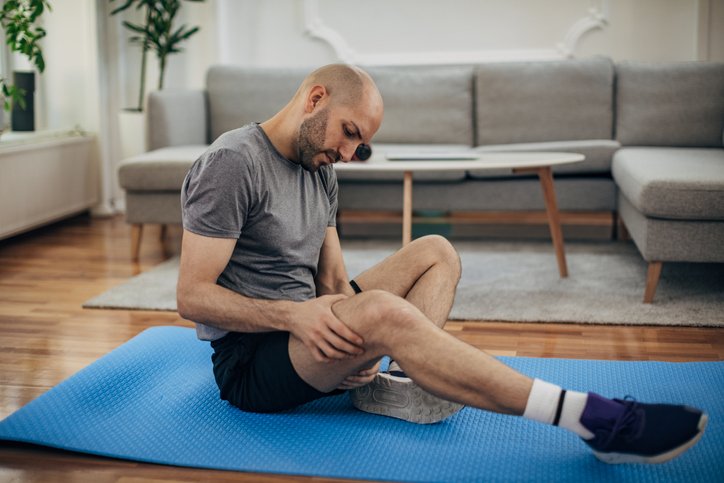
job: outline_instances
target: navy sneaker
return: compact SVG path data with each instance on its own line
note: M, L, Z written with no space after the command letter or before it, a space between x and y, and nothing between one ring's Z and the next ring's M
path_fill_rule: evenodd
M357 409L371 413L400 419L419 424L430 424L442 421L460 411L463 405L439 398L427 392L420 387L403 372L399 371L377 373L372 382L367 385L356 388L349 392L352 403Z
M596 435L593 438L585 441L593 450L594 455L600 460L609 464L630 463L645 463L650 464L666 462L681 454L691 447L701 438L708 420L707 415L698 409L682 405L658 404L643 404L631 399L614 399L613 401L622 405L618 411L611 411L611 401L589 392L589 399L580 420L583 425Z

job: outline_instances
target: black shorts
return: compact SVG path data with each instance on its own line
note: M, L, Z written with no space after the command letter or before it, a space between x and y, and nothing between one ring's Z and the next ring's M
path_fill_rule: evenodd
M320 398L341 394L344 390L337 390L327 393L319 391L308 384L297 374L290 360L288 348L290 332L244 333L231 332L223 337L211 342L214 353L212 357L214 375L222 399L243 410L254 412L276 412L290 409ZM349 281L355 292L360 293L362 289L353 281Z
M339 390L326 393L317 390L302 380L293 367L288 350L289 332L247 333L232 332L219 339L211 342L214 353L212 357L214 375L222 399L245 411L256 412L276 412L286 410L320 398L340 394L345 391Z

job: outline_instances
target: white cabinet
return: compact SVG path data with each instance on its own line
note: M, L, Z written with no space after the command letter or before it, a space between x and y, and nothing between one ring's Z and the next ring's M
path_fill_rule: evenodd
M87 210L98 202L98 149L93 135L69 133L4 133L0 139L0 240L56 220Z

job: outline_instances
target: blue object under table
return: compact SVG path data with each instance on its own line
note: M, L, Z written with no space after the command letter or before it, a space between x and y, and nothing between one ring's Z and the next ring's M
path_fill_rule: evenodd
M571 389L591 390L613 398L630 394L644 401L686 403L706 409L710 416L709 427L698 445L677 459L662 465L607 465L596 460L582 441L566 431L518 418L467 408L440 424L419 425L356 411L345 395L323 399L285 413L267 415L245 413L220 400L212 374L210 345L196 339L194 330L176 327L159 327L148 329L0 422L0 439L137 461L203 468L378 480L454 482L461 481L593 481L680 482L724 481L724 362L691 363L629 362L502 357L504 362L529 375L540 377Z

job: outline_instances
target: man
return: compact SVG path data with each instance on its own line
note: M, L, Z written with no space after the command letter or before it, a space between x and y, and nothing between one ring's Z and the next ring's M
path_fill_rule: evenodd
M285 410L322 397L352 389L353 402L359 409L422 423L440 421L465 406L525 417L565 428L583 438L599 459L609 462L665 462L686 450L700 438L708 418L703 412L685 406L641 404L630 400L611 400L592 393L574 392L518 373L491 356L464 343L442 330L451 308L461 269L458 254L444 238L433 236L416 240L349 283L335 226L338 187L332 163L356 159L361 145L365 149L382 121L383 101L373 81L365 72L352 66L330 65L310 73L289 103L269 120L230 131L215 141L190 169L182 189L184 231L178 287L179 314L196 322L199 338L212 341L214 373L222 398L243 410L265 412ZM381 356L393 357L392 373L377 374Z

